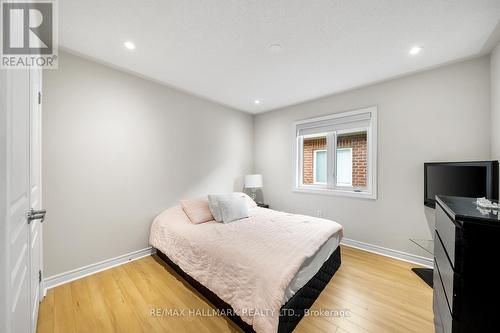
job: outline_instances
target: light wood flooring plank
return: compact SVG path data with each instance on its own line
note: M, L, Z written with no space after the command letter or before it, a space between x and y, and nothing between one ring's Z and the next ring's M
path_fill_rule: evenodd
M37 333L72 332L225 332L235 333L241 330L226 317L199 317L187 314L190 309L207 312L216 309L156 256L151 256L50 289L40 306ZM434 332L432 308L432 290L409 269L415 265L352 248L342 246L342 266L311 308L311 315L302 319L295 331L299 333L312 332L345 333L368 332ZM347 316L316 316L315 310L334 310L347 312ZM169 310L185 311L185 315L161 314Z

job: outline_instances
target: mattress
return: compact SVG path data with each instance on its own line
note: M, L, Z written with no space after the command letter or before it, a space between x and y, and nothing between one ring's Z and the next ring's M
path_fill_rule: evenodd
M280 307L299 293L301 289L315 274L337 247L342 235L342 226L333 221L302 215L285 213L257 207L250 209L250 217L227 224L219 223L215 221L193 225L180 207L176 206L166 210L155 219L151 227L150 244L165 254L187 274L211 291L235 310L244 322L250 325L258 332L276 332L278 326Z
M295 328L307 311L313 304L323 290L328 284L333 276L341 265L340 247L337 248L322 266L318 272L293 296L289 300L288 302L281 307L281 311L277 333L291 333ZM182 278L201 294L220 311L226 313L228 317L246 333L255 333L254 329L235 314L231 306L222 300L215 294L185 272L178 266L170 260L167 256L157 249L157 255L179 274Z
M282 304L283 305L288 302L289 299L309 281L313 278L323 265L337 248L339 245L341 238L339 233L334 235L323 244L313 257L307 258L286 289Z

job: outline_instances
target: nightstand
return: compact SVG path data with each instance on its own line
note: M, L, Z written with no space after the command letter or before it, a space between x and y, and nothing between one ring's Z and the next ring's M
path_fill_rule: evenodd
M257 203L257 206L263 208L269 208L269 205L267 204L261 203Z

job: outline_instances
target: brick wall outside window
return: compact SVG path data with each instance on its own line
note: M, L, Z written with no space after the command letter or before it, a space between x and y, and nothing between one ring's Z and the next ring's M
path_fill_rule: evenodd
M313 168L314 150L322 150L326 149L326 138L313 138L311 139L304 139L303 160L304 164L303 169L304 174L303 175L303 184L313 184Z
M366 187L367 154L367 137L366 133L359 133L361 134L347 135L339 135L337 138L337 148L352 148L352 181L353 187Z
M337 148L352 148L352 168L353 172L352 179L352 183L354 187L366 187L367 155L367 138L366 133L361 133L357 134L351 134L339 135L337 138ZM314 150L326 150L326 138L313 138L309 139L304 139L303 156L303 184L313 184L313 168Z

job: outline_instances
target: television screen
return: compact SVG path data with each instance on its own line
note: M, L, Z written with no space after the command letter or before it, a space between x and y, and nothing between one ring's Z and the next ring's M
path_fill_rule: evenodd
M498 184L494 184L494 169L495 163L491 162L466 162L462 163L425 163L425 204L434 208L436 195L445 195L467 197L477 198L482 197L486 197L490 199L497 199L497 195L494 188L498 188Z

